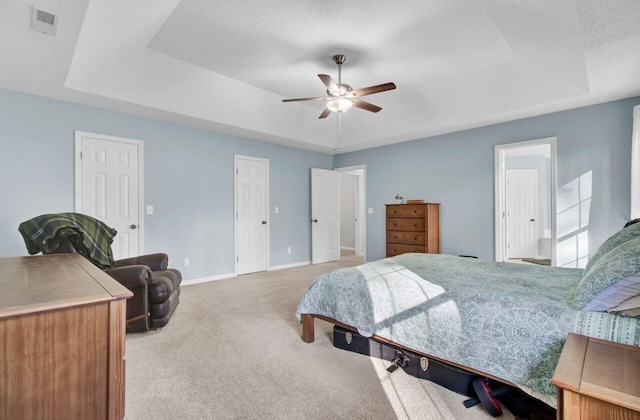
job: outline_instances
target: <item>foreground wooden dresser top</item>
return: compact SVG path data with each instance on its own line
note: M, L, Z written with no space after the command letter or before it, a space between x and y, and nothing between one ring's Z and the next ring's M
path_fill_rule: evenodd
M0 418L14 419L41 418L67 418L118 419L124 416L124 399L125 367L124 361L126 300L132 293L77 253L28 257L0 258L0 394Z
M573 419L640 419L640 348L575 334L569 334L551 383L558 387L558 418Z

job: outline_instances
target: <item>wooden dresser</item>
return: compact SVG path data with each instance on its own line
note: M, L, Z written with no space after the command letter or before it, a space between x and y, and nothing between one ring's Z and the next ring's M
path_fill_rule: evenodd
M0 419L120 419L124 418L125 364L124 360L126 299L132 296L131 292L78 254L61 254L28 257L0 258Z
M386 204L386 256L389 257L405 253L415 252L422 253L439 253L439 208L440 204L430 203L423 203L419 204Z
M569 334L551 382L558 387L557 413L559 419L591 419L595 420L606 419L640 419L640 348L575 334Z

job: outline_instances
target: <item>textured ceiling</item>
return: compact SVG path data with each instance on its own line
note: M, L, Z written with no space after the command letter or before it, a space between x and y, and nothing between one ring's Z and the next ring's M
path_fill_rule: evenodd
M0 71L1 87L328 153L356 150L596 103L640 95L640 1L566 0L405 0L301 1L123 0L14 0L0 3L0 50L4 59ZM356 108L342 115L341 125L335 113L320 121L323 102L281 103L282 98L322 96L326 90L316 74L325 72L337 79L337 69L330 57L338 52L348 56L342 72L343 81L356 88L394 81L398 89L369 96L364 99L383 108L377 115ZM60 17L56 38L30 30L31 4Z

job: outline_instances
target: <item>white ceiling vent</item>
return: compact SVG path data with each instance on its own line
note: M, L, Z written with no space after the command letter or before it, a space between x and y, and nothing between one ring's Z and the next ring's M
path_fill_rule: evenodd
M42 32L55 37L58 21L58 16L38 9L36 7L32 7L32 13L31 28L36 31Z

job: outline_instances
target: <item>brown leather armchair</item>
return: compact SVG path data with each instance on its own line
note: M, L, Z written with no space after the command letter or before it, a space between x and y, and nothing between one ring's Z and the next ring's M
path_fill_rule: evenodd
M164 327L168 322L179 303L180 285L182 278L181 273L176 269L168 268L168 255L163 253L156 253L114 261L117 267L102 269L108 274L132 292L133 296L127 300L126 310L127 326L127 332L145 332L149 330ZM70 241L62 241L59 247L51 252L43 251L43 253L73 253L77 252Z
M129 289L134 294L127 302L127 332L137 332L164 327L168 322L179 302L181 274L178 270L168 268L168 255L163 253L157 253L124 259L116 260L116 267L103 270L108 274Z
M44 254L79 253L108 274L131 291L134 295L126 302L127 332L141 332L159 328L166 325L179 303L181 274L178 270L168 268L168 254L158 253L113 261L110 245L117 232L98 220L86 215L75 213L60 213L42 215L20 224L18 229L23 236L29 254L35 254L40 252Z

